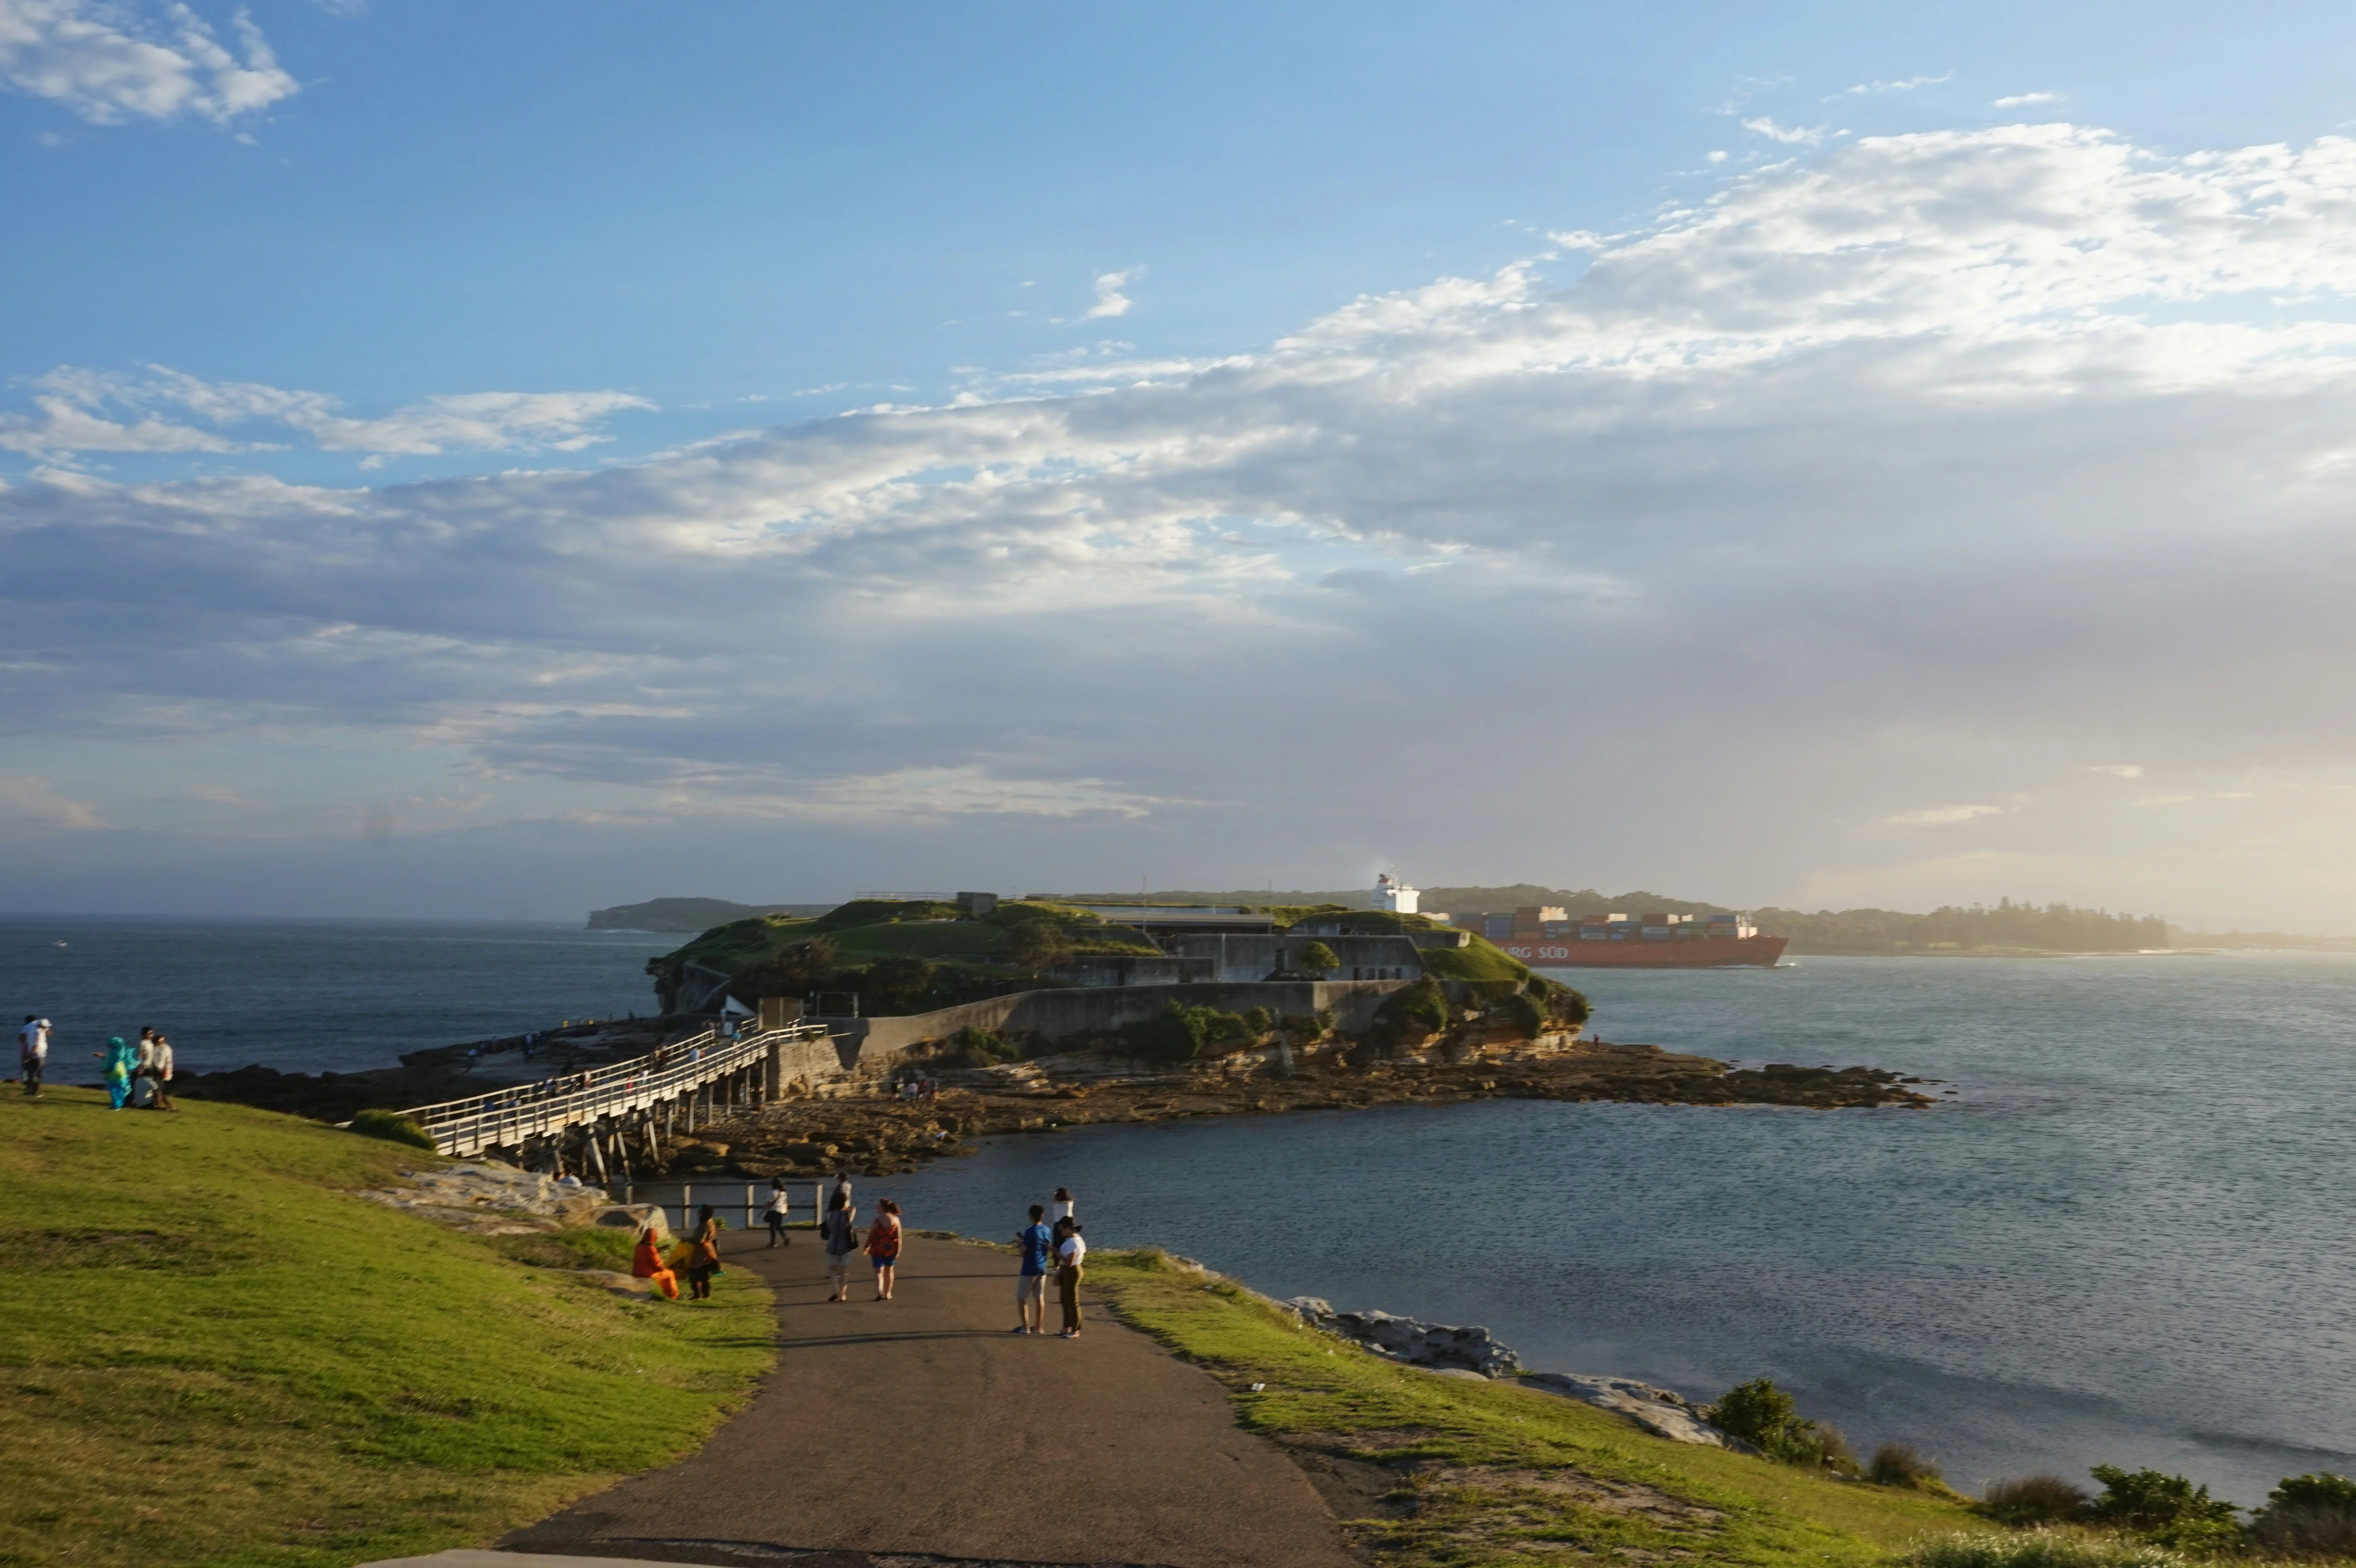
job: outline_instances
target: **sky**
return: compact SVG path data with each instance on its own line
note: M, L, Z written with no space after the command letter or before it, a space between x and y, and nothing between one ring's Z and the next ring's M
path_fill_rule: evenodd
M558 919L658 894L812 901L871 891L1345 886L1387 869L1427 884L1536 882L1805 908L2063 899L2225 928L2356 932L2356 28L2341 7L1419 4L1153 6L380 0L0 0L0 910Z

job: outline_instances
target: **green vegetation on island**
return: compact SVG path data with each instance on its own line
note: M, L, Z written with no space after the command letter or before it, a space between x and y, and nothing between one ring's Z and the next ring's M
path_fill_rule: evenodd
M0 1275L0 1310L12 1328L0 1346L0 1441L16 1459L0 1499L0 1562L22 1564L322 1567L484 1543L623 1475L669 1461L697 1446L772 1360L769 1296L746 1272L723 1273L712 1302L693 1307L616 1296L572 1269L627 1269L629 1232L599 1229L497 1239L464 1234L358 1196L436 1157L239 1104L187 1102L178 1113L109 1112L102 1094L54 1087L37 1103L0 1095L0 1227L12 1266Z

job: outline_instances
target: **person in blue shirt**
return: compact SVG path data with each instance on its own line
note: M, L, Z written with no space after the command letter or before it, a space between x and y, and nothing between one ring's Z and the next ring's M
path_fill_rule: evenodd
M1044 1295L1047 1279L1054 1266L1055 1236L1044 1222L1044 1206L1033 1205L1029 1209L1030 1225L1014 1239L1022 1260L1015 1292L1021 1321L1012 1333L1037 1335L1044 1333Z

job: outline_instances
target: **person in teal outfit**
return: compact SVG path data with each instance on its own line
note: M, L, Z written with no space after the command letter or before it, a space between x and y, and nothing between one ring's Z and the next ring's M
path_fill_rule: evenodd
M102 1077L114 1109L124 1108L130 1094L133 1070L136 1062L136 1052L120 1037L110 1037L105 1049L93 1054L102 1060Z

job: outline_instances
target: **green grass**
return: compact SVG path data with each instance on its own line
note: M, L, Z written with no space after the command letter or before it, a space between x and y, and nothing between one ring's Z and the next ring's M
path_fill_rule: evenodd
M1420 955L1426 972L1438 978L1471 981L1520 981L1528 978L1529 968L1476 933L1465 947L1426 949Z
M1149 1253L1091 1254L1090 1276L1124 1318L1208 1371L1229 1389L1241 1424L1269 1435L1339 1434L1346 1453L1397 1475L1396 1500L1413 1505L1406 1517L1364 1519L1349 1527L1387 1568L1469 1568L1480 1564L1670 1559L1704 1563L1790 1565L1889 1563L1926 1536L1987 1531L1954 1499L1822 1477L1729 1451L1658 1440L1608 1412L1515 1384L1441 1378L1391 1363L1310 1329L1234 1285L1183 1269Z
M466 1236L354 1196L434 1157L284 1115L196 1101L176 1115L106 1111L102 1096L68 1088L37 1104L0 1094L0 1449L15 1456L0 1501L0 1564L267 1564L315 1568L485 1542L626 1473L662 1463L696 1446L774 1359L767 1293L744 1270L726 1271L705 1307L619 1298L562 1269L626 1266L623 1232L492 1240Z

